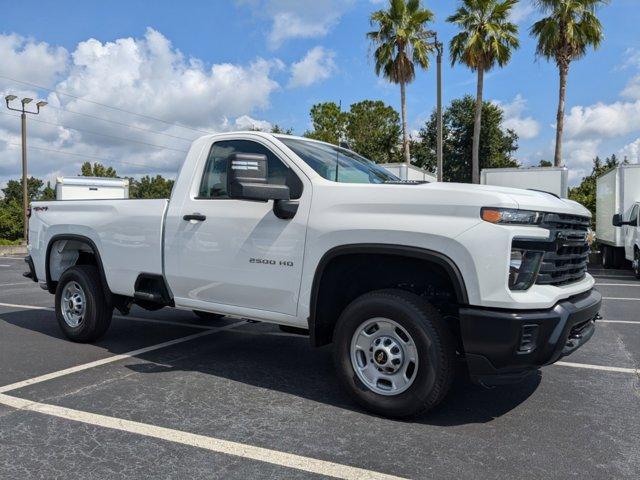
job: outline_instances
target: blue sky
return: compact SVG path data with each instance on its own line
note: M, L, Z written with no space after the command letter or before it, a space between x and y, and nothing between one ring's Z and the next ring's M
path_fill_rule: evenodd
M363 99L380 99L399 109L399 89L375 77L365 34L370 28L369 15L386 3L379 0L319 0L153 1L3 1L0 22L0 76L47 87L47 91L0 77L0 91L44 97L53 105L39 118L50 123L32 123L32 172L49 178L59 174L75 174L82 155L119 162L120 173L174 173L188 140L202 131L216 131L273 122L301 133L309 127L309 106L320 101L342 101L344 106ZM638 0L616 0L599 12L607 37L601 48L571 66L568 90L565 160L575 181L588 171L593 155L622 154L637 162L640 151L640 8ZM520 26L521 46L507 67L490 72L485 83L485 97L504 106L508 125L521 133L517 158L525 164L552 158L558 74L554 65L534 58L535 45L527 30L539 15L528 0L521 0L513 16ZM435 60L429 71L421 71L407 92L410 129L419 129L435 106ZM0 183L19 174L17 121L3 114L0 123ZM462 66L451 67L445 57L444 82L445 102L475 92L475 75ZM446 42L454 35L454 28L445 22L457 1L422 1L437 17L432 27ZM190 127L191 130L113 110L54 93L52 89ZM129 130L113 121L134 125L138 130ZM168 147L174 150L146 147L144 143ZM84 118L63 110L85 112ZM108 125L93 117L110 119Z

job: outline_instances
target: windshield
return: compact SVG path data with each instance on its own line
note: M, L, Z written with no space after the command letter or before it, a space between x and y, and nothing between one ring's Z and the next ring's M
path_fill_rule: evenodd
M363 157L349 150L332 145L294 138L280 137L278 138L315 171L325 179L344 183L361 183L376 184L401 181L400 179L382 167Z

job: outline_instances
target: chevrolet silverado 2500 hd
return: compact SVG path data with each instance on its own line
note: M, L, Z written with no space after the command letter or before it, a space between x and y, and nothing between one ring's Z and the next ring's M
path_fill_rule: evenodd
M169 200L109 200L33 202L29 228L30 239L27 274L54 295L59 325L71 341L90 342L107 332L114 307L126 315L132 303L151 310L167 306L193 310L201 317L235 316L275 323L289 330L307 330L315 347L333 343L338 378L355 400L374 413L400 417L427 410L442 400L451 385L456 360L465 361L471 378L486 385L515 380L574 351L591 337L602 299L587 271L589 211L578 204L546 193L501 187L456 184L404 182L354 152L309 139L250 131L201 137L192 144Z

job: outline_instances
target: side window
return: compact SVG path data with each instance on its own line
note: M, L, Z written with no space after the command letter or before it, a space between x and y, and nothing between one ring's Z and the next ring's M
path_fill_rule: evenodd
M302 194L303 186L298 176L267 148L259 143L247 140L228 140L214 143L209 154L205 167L199 190L198 199L227 199L226 182L227 161L229 156L235 153L245 153L266 155L268 162L268 173L269 183L289 186L291 199L299 199Z

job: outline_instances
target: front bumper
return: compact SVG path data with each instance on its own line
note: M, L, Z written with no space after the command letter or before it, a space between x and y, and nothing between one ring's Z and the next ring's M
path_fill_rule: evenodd
M550 364L571 353L589 340L593 334L602 299L601 294L594 289L559 302L553 308L542 310L514 310L492 309L477 307L465 307L460 309L460 323L462 339L468 367L472 380L487 385L493 385L507 383L521 379L542 366Z

